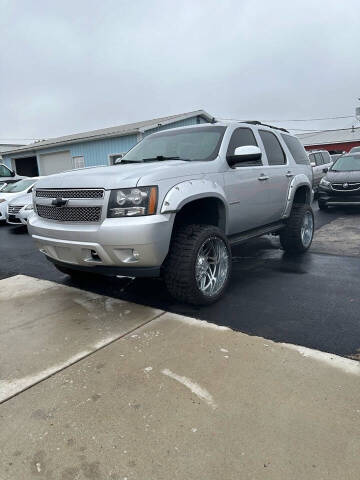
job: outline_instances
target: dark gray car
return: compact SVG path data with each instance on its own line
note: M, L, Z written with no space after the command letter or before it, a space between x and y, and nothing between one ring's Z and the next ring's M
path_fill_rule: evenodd
M360 153L353 154L348 154L343 156L337 160L326 175L320 182L318 203L320 209L325 210L331 206L360 206Z

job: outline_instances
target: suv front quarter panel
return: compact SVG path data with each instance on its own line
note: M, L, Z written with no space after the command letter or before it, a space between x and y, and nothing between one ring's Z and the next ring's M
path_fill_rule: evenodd
M212 197L220 199L226 206L227 204L225 193L221 185L216 180L204 179L199 179L197 180L191 180L179 183L170 189L166 195L162 204L161 213L166 213L177 212L186 204L199 199ZM226 210L227 212L227 205Z

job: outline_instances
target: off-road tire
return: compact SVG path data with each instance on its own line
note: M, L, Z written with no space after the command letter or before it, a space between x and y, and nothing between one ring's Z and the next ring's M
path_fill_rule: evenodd
M327 211L329 207L324 203L319 200L318 201L318 205L319 209L323 211Z
M302 241L301 230L303 223L304 217L307 212L311 212L314 222L314 217L312 209L310 205L294 204L292 208L290 216L287 221L286 225L284 229L280 231L280 242L282 247L286 252L293 253L302 253L306 251L310 248L312 240L308 246L305 246Z
M220 299L227 287L231 273L231 251L229 243L226 237L220 229L214 226L197 224L180 226L173 236L170 247L169 253L163 265L163 277L167 288L172 297L181 302L197 305L207 305L215 302ZM229 261L227 277L223 285L218 293L212 296L204 295L198 287L195 276L195 264L199 250L204 242L210 237L218 237L223 240L229 255Z

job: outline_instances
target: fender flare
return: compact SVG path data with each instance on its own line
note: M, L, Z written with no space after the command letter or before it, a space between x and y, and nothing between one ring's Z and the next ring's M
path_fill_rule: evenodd
M168 191L163 200L161 208L161 214L170 213L176 213L187 204L195 200L206 198L216 198L220 200L224 206L225 216L225 226L227 225L228 213L228 206L224 190L217 182L207 179L199 179L195 180L184 181L174 186Z
M308 187L310 192L310 203L312 202L313 196L312 184L309 179L305 174L299 174L294 177L290 183L289 186L285 209L284 211L283 218L287 218L290 214L295 194L298 188L304 186Z

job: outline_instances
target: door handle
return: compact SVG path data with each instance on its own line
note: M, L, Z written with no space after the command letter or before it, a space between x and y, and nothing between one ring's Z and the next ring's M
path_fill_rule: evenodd
M268 180L269 178L270 177L263 174L259 176L258 179L260 181Z
M289 170L286 174L286 177L290 178L294 176L294 174L292 174Z

